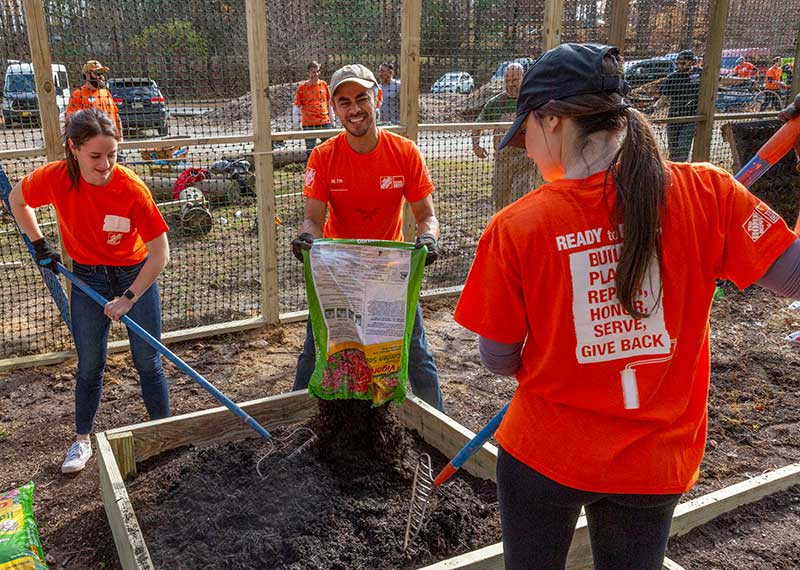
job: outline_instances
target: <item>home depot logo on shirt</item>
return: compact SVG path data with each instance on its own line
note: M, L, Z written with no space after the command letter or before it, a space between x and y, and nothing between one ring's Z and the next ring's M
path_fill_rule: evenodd
M311 168L307 168L305 175L304 181L304 185L308 187L312 187L314 182L316 173L315 169Z
M128 218L109 214L105 216L102 231L108 232L107 244L112 245L120 245L124 233L130 232L130 219Z
M405 184L404 176L380 176L380 190L396 189L400 189L404 188Z
M754 242L758 241L769 229L772 225L778 221L779 217L770 207L762 202L755 207L751 216L747 219L743 225L744 230Z

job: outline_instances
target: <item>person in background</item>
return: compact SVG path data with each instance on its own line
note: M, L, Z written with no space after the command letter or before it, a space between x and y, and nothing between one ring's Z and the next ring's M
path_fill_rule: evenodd
M667 114L669 118L694 116L697 111L699 95L701 70L695 67L696 58L694 52L690 50L684 50L678 53L676 61L677 70L666 77L636 88L632 93L656 94L660 96L655 108L667 106L668 110ZM667 140L669 152L669 159L676 162L683 162L688 160L696 127L696 122L692 121L683 123L672 122L667 124Z
M293 127L305 130L329 129L333 127L332 121L333 113L331 102L331 95L327 83L320 78L321 65L317 62L312 60L307 67L308 79L299 85L295 94L293 109ZM317 144L317 138L306 138L304 142L309 153Z
M579 514L585 508L595 570L661 569L675 506L696 481L705 446L710 367L708 320L717 277L744 288L756 283L784 296L800 298L800 241L776 213L723 170L707 163L672 163L663 161L652 130L644 116L624 102L627 89L618 50L612 46L567 43L546 52L527 73L521 86L516 119L500 145L524 146L547 182L493 217L480 239L475 258L455 311L455 320L479 335L478 346L483 364L493 373L516 376L518 386L495 437L499 444L497 480L505 565L508 570L563 570Z
M756 66L741 56L736 59L736 66L732 69L732 74L734 77L748 79L756 79L758 72Z
M89 108L94 108L98 109L110 117L113 121L117 132L122 140L122 126L117 105L108 89L105 74L109 69L96 60L89 60L82 66L82 75L84 82L80 88L71 93L66 112L66 119L79 110Z
M764 90L770 92L770 96L764 98L760 110L763 111L771 108L778 110L782 107L782 102L781 91L790 89L790 86L783 82L782 58L778 56L773 59L773 64L766 72Z
M158 340L161 330L160 295L156 279L169 261L168 228L147 187L134 172L116 163L118 133L111 119L99 109L90 108L72 112L65 126L65 159L44 165L23 178L10 193L10 204L17 223L32 242L37 262L56 273L60 255L46 240L39 226L34 208L51 204L55 207L65 248L73 261L73 273L111 302L102 307L77 287L72 287L70 302L72 332L78 355L75 401L76 436L61 467L63 474L81 471L92 454L90 439L101 398L110 322L127 315ZM150 420L169 416L168 388L159 353L136 334L129 331L130 348L139 378L143 398Z
M387 125L400 124L400 90L401 84L399 80L394 79L394 65L388 62L384 62L379 66L378 75L380 82L379 86L382 93L382 103L379 108L380 122Z
M378 128L376 118L379 87L373 73L362 64L345 65L335 72L331 82L334 110L345 131L315 147L309 158L304 179L305 213L300 235L291 244L292 254L303 262L302 250L310 250L315 238L372 239L403 241L402 212L405 202L409 203L417 225L416 248L427 247L426 266L438 258L439 225L431 196L434 186L423 158L415 143L399 135ZM418 302L411 338L408 363L409 379L414 394L441 412L444 408L437 368L426 340L421 307ZM307 389L314 368L316 355L312 326L309 318L305 343L298 360L293 390Z
M501 150L498 148L503 133L496 130L492 137L492 144L494 151L494 165L492 181L492 198L495 211L498 211L521 197L532 189L536 172L535 164L527 158L523 149L508 147ZM504 89L486 102L477 119L478 122L512 121L515 115L520 86L524 73L523 65L513 61L504 70L503 81ZM480 138L482 131L476 128L471 132L473 153L482 160L488 156L488 152L481 144Z

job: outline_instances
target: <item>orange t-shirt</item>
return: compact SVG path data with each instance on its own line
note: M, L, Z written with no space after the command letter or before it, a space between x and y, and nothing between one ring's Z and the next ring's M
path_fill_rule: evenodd
M732 72L735 77L748 78L754 78L757 74L757 69L755 65L750 62L745 61L745 62L738 64L734 67Z
M53 203L58 215L60 229L65 248L70 257L81 264L121 266L132 265L142 261L147 255L146 243L156 238L169 230L147 187L134 172L118 164L115 167L112 179L106 186L91 185L81 178L79 188L72 188L65 161L47 163L22 179L22 193L27 204L34 208Z
M716 278L729 279L742 289L758 280L796 238L781 218L725 172L709 164L669 164L673 181L668 189L662 231L662 267L654 261L638 295L637 307L650 315L637 321L624 312L615 295L615 273L622 229L609 221L616 194L611 180L603 191L604 171L583 180L562 180L543 185L495 215L480 239L476 256L454 315L457 322L486 338L507 344L525 341L517 389L495 439L514 457L559 483L582 490L607 493L666 494L686 492L695 482L705 445L710 367L709 316Z
M331 95L327 83L322 80L318 80L314 85L306 81L299 85L295 94L294 105L301 108L302 120L302 126L319 126L327 124L331 122L328 107L331 101Z
M402 241L402 209L404 201L415 202L433 193L434 187L423 158L414 142L393 133L379 129L379 142L375 149L365 154L355 153L348 143L344 132L315 147L308 160L304 184L304 196L328 203L328 217L324 229L324 237Z
M66 112L69 115L85 108L96 108L102 111L112 119L116 127L118 134L122 135L122 128L117 106L110 91L106 89L97 89L87 85L83 85L71 94Z
M781 89L783 85L782 80L782 68L779 66L773 66L767 69L765 83L765 89L770 90L777 90Z

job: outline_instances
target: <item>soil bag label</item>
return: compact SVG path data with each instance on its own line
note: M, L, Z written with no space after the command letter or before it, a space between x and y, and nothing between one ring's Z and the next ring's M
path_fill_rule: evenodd
M310 313L316 348L316 363L309 385L309 393L324 399L357 399L370 400L377 406L389 401L402 402L405 398L408 382L407 359L426 254L425 248L415 249L413 244L383 241L319 239L314 241L310 254L306 253L305 274Z
M0 570L47 570L36 524L33 517L33 481L19 488L0 494Z

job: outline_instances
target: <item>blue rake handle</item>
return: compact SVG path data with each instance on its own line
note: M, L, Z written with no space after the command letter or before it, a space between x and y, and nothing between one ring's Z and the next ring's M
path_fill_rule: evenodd
M263 437L268 439L272 437L270 433L202 376L129 317L125 315L120 318L125 325L199 384L216 399ZM81 280L60 263L56 263L58 270L64 275L76 286L100 305L105 306L108 302L105 298ZM45 264L50 262L46 260Z

